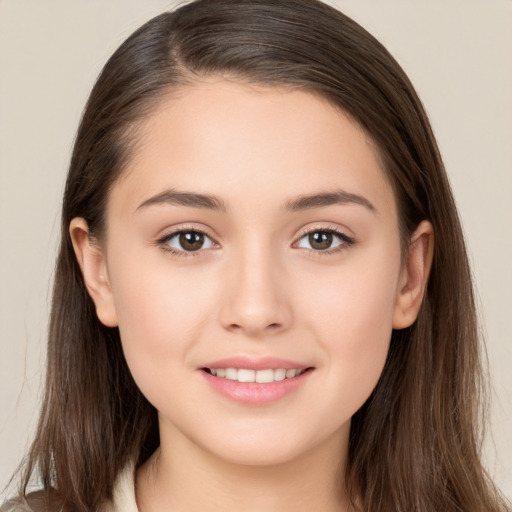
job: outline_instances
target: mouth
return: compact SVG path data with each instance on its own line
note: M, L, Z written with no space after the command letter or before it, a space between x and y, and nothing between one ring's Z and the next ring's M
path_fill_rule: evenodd
M269 360L249 361L242 358L234 358L213 363L199 369L205 381L215 392L232 401L248 406L264 406L278 401L287 396L295 396L310 380L310 376L314 373L315 367L308 367L282 360Z
M303 368L287 368L270 368L254 370L254 369L227 367L229 368L202 368L202 370L212 376L233 381L237 381L241 383L250 383L269 384L295 378L306 372L313 370L313 367Z

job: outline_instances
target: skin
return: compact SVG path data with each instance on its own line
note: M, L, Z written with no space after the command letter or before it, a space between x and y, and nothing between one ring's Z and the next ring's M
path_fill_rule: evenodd
M136 474L137 501L141 511L280 510L345 510L347 502L338 484L346 459L350 419L374 389L385 363L392 329L407 327L417 318L432 258L432 227L426 220L417 227L404 260L401 256L397 211L393 193L369 137L352 121L326 101L311 94L209 79L171 95L143 125L141 142L122 177L114 184L108 204L106 234L101 241L89 239L86 221L74 218L70 230L78 260L101 322L119 327L127 362L139 388L158 411L162 446ZM298 389L273 403L258 406L238 403L220 395L207 384L199 369L208 362L232 356L277 357L298 361L313 369ZM226 210L217 210L165 203L140 205L169 189L218 196ZM355 201L290 211L285 204L302 196L339 189L363 198L373 207ZM202 250L186 252L175 239L162 241L165 234L179 230L202 230L208 237ZM333 235L331 251L319 250L304 233L335 229L343 236ZM170 244L182 254L169 253Z

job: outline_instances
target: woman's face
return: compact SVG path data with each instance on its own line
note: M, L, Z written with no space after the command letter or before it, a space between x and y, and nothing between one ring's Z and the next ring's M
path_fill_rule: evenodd
M395 197L369 139L356 124L324 100L304 92L250 86L214 79L183 89L165 101L143 125L141 141L127 170L114 186L108 202L106 233L101 254L96 259L98 290L92 292L101 321L109 325L118 325L128 365L140 390L159 412L162 446L181 440L223 459L246 464L263 464L287 461L328 442L346 443L351 418L375 388L385 362L393 326L403 327L402 295L407 279L406 265L402 267Z

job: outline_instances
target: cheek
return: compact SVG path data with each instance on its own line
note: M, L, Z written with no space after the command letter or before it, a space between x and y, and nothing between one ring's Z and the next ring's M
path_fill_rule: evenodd
M394 247L381 249L377 247L371 251L353 253L348 260L335 267L329 272L311 275L309 280L305 280L299 293L308 309L315 312L315 317L322 317L325 325L330 326L340 334L347 331L362 332L373 329L390 328L397 294L397 289L400 271L400 253Z
M400 265L399 253L388 249L387 253L381 250L355 259L345 266L340 265L329 277L311 284L308 288L318 292L306 294L302 289L303 305L303 316L308 319L309 328L315 335L332 370L331 374L337 382L338 389L353 395L349 399L354 413L371 393L379 378L386 360L392 329L392 323Z
M209 304L212 300L212 286L207 286L206 273L197 268L174 268L161 257L162 261L152 265L152 260L144 264L125 262L116 266L112 281L115 305L119 320L120 328L130 335L141 334L147 338L151 332L154 336L158 331L169 342L168 334L174 331L185 333L197 327L202 320L198 317L207 314ZM150 344L153 339L146 339ZM153 341L158 342L158 337Z
M164 261L158 264L140 264L140 258L138 264L131 264L128 258L118 264L112 277L114 298L123 348L128 365L139 387L146 396L151 396L151 389L168 380L173 369L187 364L187 357L200 337L200 332L210 316L211 308L213 303L213 286L205 286L201 271L195 269L193 279L189 269L173 269Z

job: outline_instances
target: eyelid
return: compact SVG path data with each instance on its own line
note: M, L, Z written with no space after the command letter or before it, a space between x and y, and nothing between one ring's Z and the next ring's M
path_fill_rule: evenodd
M340 227L339 225L332 224L328 222L320 223L311 223L307 225L300 229L296 237L296 241L305 235L319 231L324 231L331 232L355 241L354 237L347 228Z
M309 225L301 229L291 247L295 247L300 240L311 233L320 232L328 232L333 234L341 239L342 244L333 248L322 250L318 250L303 248L302 249L319 256L331 254L344 250L357 242L357 241L352 235L348 235L346 231L337 226L327 225Z
M185 224L170 228L156 238L156 244L163 250L174 255L185 257L192 257L200 255L210 248L193 251L178 250L166 244L170 239L179 234L185 232L194 232L199 233L210 239L213 244L219 249L220 245L215 236L212 235L208 229L190 224ZM315 255L327 255L341 251L352 245L357 241L352 235L348 235L344 230L337 226L327 225L309 225L301 229L292 244L293 248L303 237L316 232L329 232L341 239L342 243L332 249L318 250L303 248L301 249L306 250Z
M193 232L201 234L208 238L216 246L215 249L221 245L217 242L216 237L212 236L208 229L188 224L175 226L166 230L156 238L155 244L160 247L164 251L182 257L191 257L198 256L205 252L207 249L199 249L195 251L190 251L180 250L167 245L167 242L175 236L181 233Z

